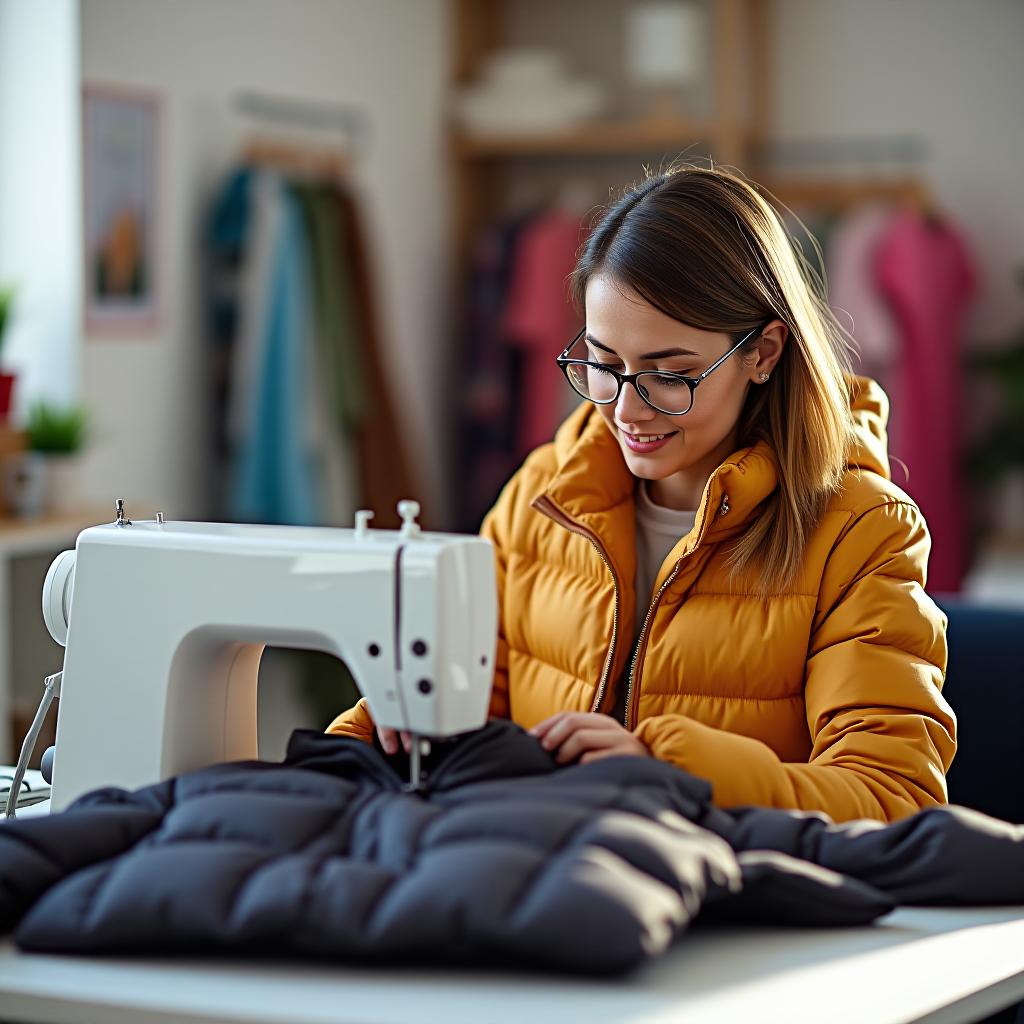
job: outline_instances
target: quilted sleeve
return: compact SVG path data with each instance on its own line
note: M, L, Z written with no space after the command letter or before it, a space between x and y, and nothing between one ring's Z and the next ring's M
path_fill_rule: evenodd
M503 625L504 613L503 600L512 512L519 485L517 475L508 482L498 500L485 516L480 528L480 535L491 541L495 552L499 618L495 668L490 701L489 718L510 718L510 711L508 693L508 652ZM336 717L324 731L331 733L353 736L369 743L373 741L374 724L365 698L361 698L353 707Z
M930 539L922 514L911 501L889 501L855 516L836 545L825 569L806 662L805 693L807 723L813 746L808 763L783 763L764 742L713 728L679 715L656 716L642 721L635 732L653 753L711 781L719 806L748 804L824 811L837 821L864 817L892 821L947 800L945 775L956 749L956 718L940 692L946 667L946 617L924 591Z
M511 718L508 685L508 648L505 636L504 622L505 618L504 598L512 515L518 483L518 473L505 487L498 500L485 516L480 528L480 534L492 543L495 554L498 609L499 619L494 671L489 712L489 718Z

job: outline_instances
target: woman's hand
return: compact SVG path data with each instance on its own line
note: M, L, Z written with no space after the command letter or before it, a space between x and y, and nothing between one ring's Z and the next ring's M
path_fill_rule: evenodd
M390 755L396 753L398 748L398 738L401 737L401 741L406 753L411 753L411 732L403 730L400 734L399 731L392 728L377 726L377 732L385 752Z
M545 750L558 750L555 759L557 763L567 763L578 757L581 765L607 757L624 755L637 756L650 756L649 749L620 723L606 715L598 713L562 711L539 723L529 730L529 734L538 738Z

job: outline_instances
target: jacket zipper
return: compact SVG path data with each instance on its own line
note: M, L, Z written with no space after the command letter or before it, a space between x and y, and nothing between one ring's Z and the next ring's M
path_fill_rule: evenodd
M630 723L633 691L633 684L637 666L646 645L646 631L650 620L665 590L680 572L683 562L690 555L687 555L677 561L675 568L659 589L647 612L635 648L628 678L623 723L627 731L633 731ZM707 517L706 512L697 541L689 554L692 555L702 544L706 530ZM727 493L722 499L716 517L722 517L731 511Z
M624 726L628 731L632 731L630 727L631 705L634 674L641 651L645 644L647 626L657 606L664 591L680 572L683 559L679 559L675 568L659 590L649 608L644 620L634 652L628 679L623 721Z
M603 546L595 533L580 526L565 513L547 496L541 495L532 502L533 505L572 532L580 534L591 541L611 574L613 580L615 597L612 638L606 657L596 697L590 710L597 713L602 701L614 655L618 631L620 600L619 581Z

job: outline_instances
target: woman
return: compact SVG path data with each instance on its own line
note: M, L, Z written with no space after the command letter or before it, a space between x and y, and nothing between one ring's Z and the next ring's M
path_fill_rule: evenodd
M946 800L945 775L955 750L955 717L940 693L946 664L945 616L924 592L930 538L919 508L890 478L884 435L889 401L876 382L851 373L848 345L824 298L825 288L795 249L774 210L750 184L725 170L685 165L646 180L615 203L590 235L571 278L574 302L585 310L586 326L557 361L583 399L550 442L533 451L505 487L480 528L496 549L501 619L491 712L527 727L561 764L626 754L661 758L710 781L719 806L750 804L823 811L837 821L864 817L893 820ZM362 700L327 729L372 740L373 723ZM397 750L394 731L383 730L384 749Z

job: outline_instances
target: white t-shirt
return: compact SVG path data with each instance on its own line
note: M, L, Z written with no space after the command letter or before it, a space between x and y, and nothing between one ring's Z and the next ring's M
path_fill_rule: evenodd
M636 593L637 597L633 641L634 648L653 597L654 583L663 562L674 545L693 528L697 510L683 511L663 507L654 503L649 496L646 479L638 478L635 490L636 504L636 540L637 552ZM622 677L619 681L614 704L609 714L621 723L624 713L625 691L631 659L627 659Z
M653 587L662 564L673 546L694 527L696 510L681 511L657 505L650 499L647 479L638 478L636 489L636 525L637 567L636 586L637 602L634 632L634 642L639 633L653 597Z

